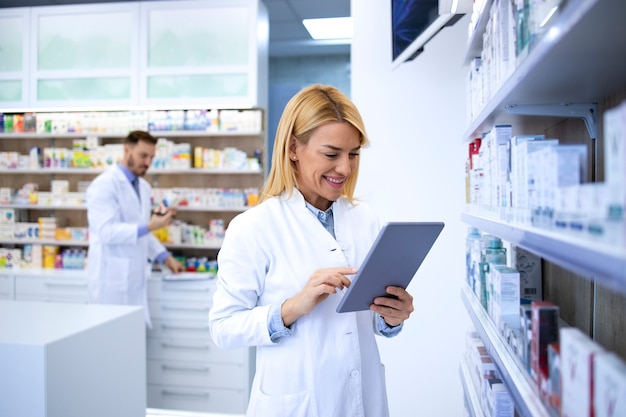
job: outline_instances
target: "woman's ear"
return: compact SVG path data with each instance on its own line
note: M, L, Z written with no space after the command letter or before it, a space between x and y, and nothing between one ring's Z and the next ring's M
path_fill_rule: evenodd
M289 142L289 155L290 159L295 161L297 159L297 155L296 151L297 147L297 142L295 136L291 135Z

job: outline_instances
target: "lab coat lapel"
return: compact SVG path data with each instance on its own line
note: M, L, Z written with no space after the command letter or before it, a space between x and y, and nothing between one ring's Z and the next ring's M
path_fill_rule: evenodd
M139 180L139 186L141 198L141 202L137 196L133 186L124 173L120 168L116 166L114 172L115 177L118 183L118 188L121 192L120 201L124 202L125 210L125 214L130 214L129 220L140 221L144 221L142 213L144 213L144 200L149 202L149 190L144 190L144 185L141 178Z

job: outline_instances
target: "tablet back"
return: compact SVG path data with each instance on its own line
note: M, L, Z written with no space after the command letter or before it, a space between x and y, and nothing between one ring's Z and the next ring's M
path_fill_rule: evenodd
M337 308L337 312L344 312L368 310L374 299L380 296L391 296L384 291L387 286L398 286L406 289L415 274L438 237L444 226L444 222L392 222L384 225L354 278L351 285L345 293Z

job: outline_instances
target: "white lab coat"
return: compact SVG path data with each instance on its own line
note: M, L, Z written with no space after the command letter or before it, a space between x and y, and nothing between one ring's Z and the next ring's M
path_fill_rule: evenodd
M256 346L256 369L247 416L334 417L388 417L384 367L381 363L375 337L375 314L370 311L340 314L335 311L343 293L332 294L309 314L301 317L292 326L295 332L273 344L268 331L268 314L271 304L280 304L300 291L316 269L331 267L359 267L380 229L376 216L363 203L353 207L346 199L339 199L333 206L336 241L307 208L303 196L295 189L292 198L272 198L231 220L218 256L218 281L209 318L212 339L220 348L235 348Z
M151 327L150 317L147 304L146 280L151 268L151 262L166 248L150 233L138 239L137 232L138 226L148 222L151 214L151 189L149 184L141 178L139 184L141 204L132 185L119 166L113 166L97 177L88 187L86 195L89 230L89 254L88 265L90 302L102 304L116 304L144 306L146 322Z

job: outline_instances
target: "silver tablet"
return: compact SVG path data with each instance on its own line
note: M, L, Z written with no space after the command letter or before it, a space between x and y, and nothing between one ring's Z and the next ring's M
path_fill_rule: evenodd
M392 297L384 290L388 286L398 286L406 289L412 279L444 227L444 222L392 222L384 225L354 278L350 286L345 293L336 310L338 313L356 311L369 310L374 298L381 296Z

